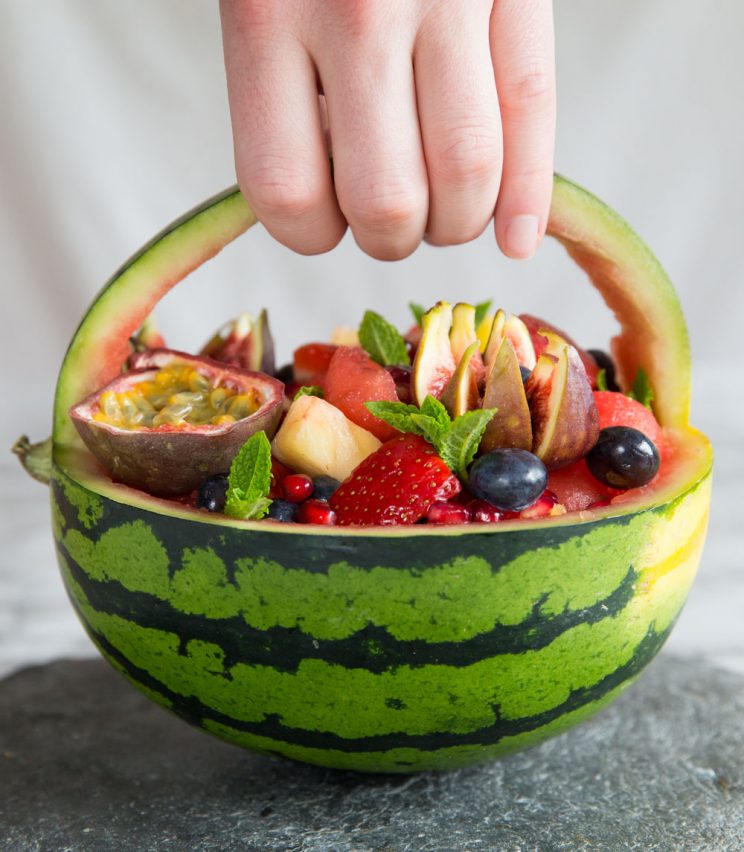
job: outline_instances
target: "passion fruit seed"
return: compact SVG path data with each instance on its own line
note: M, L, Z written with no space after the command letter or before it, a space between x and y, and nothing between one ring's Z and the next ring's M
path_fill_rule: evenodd
M650 482L658 472L660 461L659 453L655 445L645 434L631 427L621 426L613 426L602 429L596 444L586 457L587 466L594 477L604 484L615 488L626 489L643 486Z
M213 384L212 380L190 364L173 362L158 370L152 377L133 384L123 391L107 390L98 399L98 409L93 415L93 419L126 430L146 428L221 425L232 423L250 416L260 407L261 401L258 392L252 388L245 390L227 385Z

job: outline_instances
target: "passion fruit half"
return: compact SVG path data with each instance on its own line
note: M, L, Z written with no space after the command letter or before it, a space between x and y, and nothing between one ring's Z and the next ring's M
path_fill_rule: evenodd
M276 430L283 409L284 387L281 382L262 373L251 372L204 357L197 357L173 350L156 349L133 353L129 362L132 367L70 409L70 417L87 447L112 479L157 496L176 496L192 492L206 477L226 472L242 444L255 432L265 431L270 439Z

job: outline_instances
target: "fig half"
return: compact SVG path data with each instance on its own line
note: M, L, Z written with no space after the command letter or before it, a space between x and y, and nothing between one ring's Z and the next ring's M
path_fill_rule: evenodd
M166 349L154 349L134 354L130 360L130 369L70 409L70 416L84 442L112 479L158 496L171 497L189 493L207 477L226 472L241 446L254 433L263 430L271 440L281 417L284 398L284 384L262 373L252 372L206 358Z

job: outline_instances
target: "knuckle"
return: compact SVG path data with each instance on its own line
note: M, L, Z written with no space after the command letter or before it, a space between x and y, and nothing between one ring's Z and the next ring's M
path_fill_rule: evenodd
M284 220L302 218L317 211L324 201L324 194L321 186L313 184L309 177L295 168L278 166L265 166L246 177L240 177L239 181L241 189L261 214L273 219Z
M500 172L502 157L502 146L500 134L493 128L483 125L471 125L445 131L442 135L442 142L434 145L429 157L429 167L434 176L450 183L479 183L492 179Z
M354 222L356 226L374 234L394 235L402 229L410 228L423 218L425 210L425 201L421 193L409 186L384 184L371 186L362 191L350 192L351 200L347 206L348 218Z
M499 97L503 111L523 111L540 110L552 104L555 94L554 74L546 67L541 65L533 65L509 77L499 85Z

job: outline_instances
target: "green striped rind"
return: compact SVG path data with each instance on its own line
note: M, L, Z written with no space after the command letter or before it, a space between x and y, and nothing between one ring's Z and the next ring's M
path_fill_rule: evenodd
M622 387L629 388L639 367L646 371L654 391L653 407L658 420L664 427L685 428L689 421L691 375L689 342L683 312L674 286L652 251L623 218L588 191L561 177L556 175L547 233L563 244L574 261L587 272L592 282L620 323L621 332L613 341L613 353Z
M488 759L560 732L601 707L631 681L659 648L677 616L692 581L704 535L709 492L707 475L671 503L625 516L539 530L514 528L482 535L436 535L392 541L374 533L353 536L277 535L275 531L221 527L144 511L87 490L57 468L53 485L55 532L64 579L82 621L106 657L153 698L191 722L238 744L324 765L381 772L453 767Z

